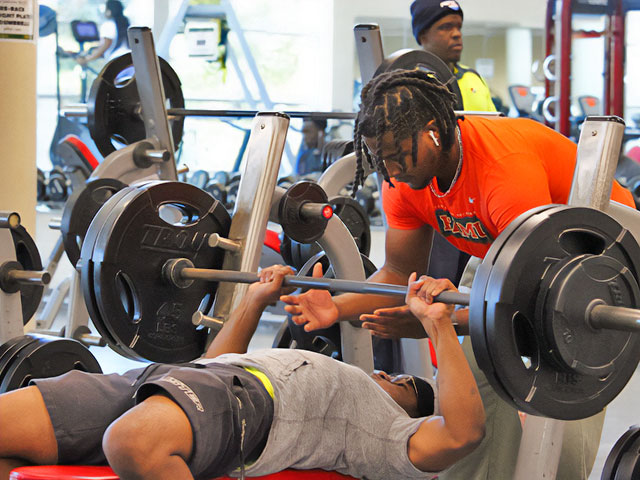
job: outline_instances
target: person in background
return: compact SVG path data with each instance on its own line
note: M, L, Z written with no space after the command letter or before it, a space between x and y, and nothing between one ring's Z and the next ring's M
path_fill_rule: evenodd
M462 32L463 12L457 1L453 0L415 0L410 7L413 34L418 44L426 51L434 54L446 63L457 79L462 95L464 110L469 111L496 111L488 85L479 73L469 67L459 63L463 48Z
M302 144L297 157L295 170L298 175L304 175L309 173L322 171L322 161L321 154L325 141L325 132L328 122L324 119L305 118L303 122L302 133L303 137Z
M129 51L129 46L127 34L127 30L130 24L129 20L124 14L124 7L121 1L117 0L107 0L104 9L104 14L106 21L100 26L100 42L98 46L91 50L89 54L85 56L76 56L75 59L81 65L85 65L92 61L103 57L107 60L118 57Z

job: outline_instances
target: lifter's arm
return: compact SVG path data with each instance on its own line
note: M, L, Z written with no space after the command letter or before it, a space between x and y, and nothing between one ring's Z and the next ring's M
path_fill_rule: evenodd
M470 453L484 437L485 419L483 406L475 380L463 352L451 321L453 306L440 303L432 303L433 297L445 290L455 290L450 281L422 277L420 281L411 283L407 296L407 303L416 317L420 320L432 341L438 360L438 387L440 415L429 418L423 422L409 441L409 458L416 467L424 471L434 472L443 470Z
M274 265L264 269L259 274L259 282L251 284L245 296L218 333L209 347L204 357L211 358L227 353L246 353L250 341L254 334L263 311L267 306L277 301L282 292L282 283L285 276L295 274L289 266Z
M288 304L285 308L287 312L292 314L293 321L300 325L305 325L305 330L309 331L330 326L337 321L351 321L358 320L361 314L371 312L376 309L404 304L402 299L398 297L380 295L347 293L332 298L328 292L315 290L299 295L281 297L283 301ZM410 273L414 271L426 272L428 265L429 257L433 235L433 229L429 226L425 225L420 228L410 230L388 229L385 238L385 262L382 268L369 277L366 281L406 285ZM324 308L314 308L321 304Z

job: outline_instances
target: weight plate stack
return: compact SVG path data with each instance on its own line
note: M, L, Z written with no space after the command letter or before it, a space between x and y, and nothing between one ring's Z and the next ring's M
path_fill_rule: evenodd
M85 281L94 283L92 288L101 319L121 349L126 351L130 357L164 363L174 363L192 360L203 354L207 331L191 324L191 318L203 300L215 294L216 284L197 282L184 289L177 288L162 279L162 268L167 260L178 257L187 258L200 268L221 268L224 252L210 247L206 243L209 234L216 233L226 237L230 226L230 217L222 205L207 193L191 185L179 182L158 182L130 194L119 202L110 213L95 241L90 261L93 266L92 276Z
M61 232L65 251L72 265L75 265L80 257L80 249L92 220L100 209L110 198L128 185L116 179L99 178L86 183L86 187L73 193L66 202L61 221Z
M108 217L111 212L119 203L123 199L136 190L136 187L125 187L109 199L97 213L94 217L87 231L82 245L80 259L76 266L80 273L83 295L89 315L94 325L102 337L113 350L126 357L129 356L118 345L116 341L110 333L104 323L100 315L95 294L93 281L91 281L93 274L93 265L91 257L96 240Z
M487 345L485 320L486 316L486 306L485 297L487 286L493 265L507 239L530 217L554 207L552 204L532 209L522 214L512 221L494 241L476 271L471 290L469 310L469 322L470 336L475 359L481 369L485 372L494 372Z
M25 345L18 349L4 367L0 380L0 393L6 392L27 386L31 379L55 377L75 369L91 373L102 373L100 366L95 358L88 349L76 340L56 337L49 337L41 335L26 335L18 342Z
M608 215L593 209L558 206L530 216L502 243L499 253L494 257L485 292L484 336L473 338L474 346L483 339L492 366L485 373L497 392L523 412L565 420L574 420L592 416L602 410L624 387L634 372L640 358L640 339L629 332L614 332L625 337L625 341L612 343L612 349L598 347L616 363L614 369L603 376L585 374L574 367L583 357L567 360L570 351L581 352L598 339L606 345L611 339L609 330L594 330L585 320L588 314L583 310L580 319L560 326L574 329L563 337L579 344L555 356L547 347L552 340L546 332L556 332L559 321L547 312L540 314L539 293L544 290L544 274L554 267L585 255L599 257L596 261L604 265L606 256L628 266L636 287L640 263L640 248L634 238ZM581 288L597 297L602 291L600 278L583 275ZM621 296L619 306L638 307L626 302L635 302L633 292ZM565 305L572 302L561 300L553 293L553 305ZM616 289L625 282L615 278ZM559 368L558 359L564 358L564 368ZM596 340L586 333L591 329ZM601 364L602 357L595 360Z

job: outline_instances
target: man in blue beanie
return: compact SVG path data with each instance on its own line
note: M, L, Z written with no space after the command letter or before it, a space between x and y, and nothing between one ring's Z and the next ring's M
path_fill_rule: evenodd
M412 30L417 42L424 50L434 54L447 64L456 77L462 94L464 109L470 111L497 111L492 101L490 91L484 79L474 70L459 63L463 47L461 30L463 21L463 11L456 0L415 0L410 7L412 22Z

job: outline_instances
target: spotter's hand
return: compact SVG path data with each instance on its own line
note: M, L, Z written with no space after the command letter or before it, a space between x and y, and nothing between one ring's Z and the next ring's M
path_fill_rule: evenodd
M317 290L313 289L299 295L285 295L279 298L288 305L285 306L285 311L291 314L293 322L299 325L304 325L304 330L308 332L314 330L328 327L334 324L338 320L339 314L338 310L329 292L324 290ZM316 278L321 278L323 274L321 263L316 263L313 268L312 276Z

